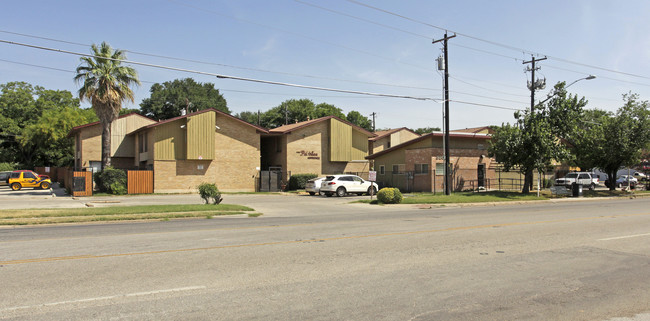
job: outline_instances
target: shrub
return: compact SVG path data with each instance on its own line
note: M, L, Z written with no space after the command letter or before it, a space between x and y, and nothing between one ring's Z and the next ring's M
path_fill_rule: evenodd
M216 184L207 183L203 183L198 186L198 190L201 198L205 201L206 204L209 204L211 198L213 204L220 204L222 200L221 194L217 188Z
M387 188L382 188L377 194L377 198L381 203L388 204L400 204L403 198L402 194L398 188L391 188L385 187Z
M3 162L5 163L0 163L0 171L11 171L19 169L20 165L16 163L11 163Z
M112 194L126 194L127 188L127 177L126 173L122 170L111 167L107 167L100 172L99 172L94 175L94 179L97 186L100 192L104 192Z
M315 178L318 176L315 174L295 174L290 177L288 186L288 190L293 190L304 189L305 187L306 182L310 180L311 179Z

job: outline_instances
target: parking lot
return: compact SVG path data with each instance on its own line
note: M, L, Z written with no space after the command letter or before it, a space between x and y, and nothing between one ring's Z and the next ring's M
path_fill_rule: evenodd
M0 185L0 204L2 209L49 208L71 208L117 206L155 205L174 204L202 204L202 200L198 194L161 194L110 196L72 197L68 195L55 183L51 189L43 190L29 188L18 191L13 191L8 187ZM350 203L356 200L370 198L370 196L360 196L352 195L341 197L310 196L304 193L298 194L288 193L286 194L223 194L223 204L234 204L248 206L267 216L297 216L324 213L336 213L349 211L353 208L370 208L368 204ZM372 206L373 211L382 211L385 207Z

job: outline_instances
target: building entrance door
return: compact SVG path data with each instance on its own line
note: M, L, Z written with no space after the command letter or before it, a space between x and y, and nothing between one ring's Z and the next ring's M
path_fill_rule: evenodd
M479 187L485 187L485 164L478 164L477 174L478 186Z

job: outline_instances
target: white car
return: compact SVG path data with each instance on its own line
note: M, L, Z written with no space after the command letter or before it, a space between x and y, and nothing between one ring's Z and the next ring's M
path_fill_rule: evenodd
M325 177L317 177L319 178L315 178L308 180L305 184L305 191L309 193L311 195L320 194L320 190L321 184Z
M629 179L629 184L633 186L637 184L638 182L638 180L632 176L630 175L622 175L618 177L616 181L616 187L618 187L627 186L628 182L628 177Z
M633 176L639 180L643 180L647 179L647 175L643 174L645 173L639 172L634 172Z
M376 194L378 187L376 183L364 180L358 176L354 175L332 175L326 177L324 181L321 183L320 192L330 197L334 194L340 197L344 196L349 193L353 193L358 195L369 194Z

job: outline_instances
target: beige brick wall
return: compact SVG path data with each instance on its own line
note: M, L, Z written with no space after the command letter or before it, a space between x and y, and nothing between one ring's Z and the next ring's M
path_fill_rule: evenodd
M154 191L162 193L177 192L195 192L198 185L203 182L216 183L220 190L228 192L245 191L250 192L255 191L258 172L260 165L260 137L256 129L225 116L217 115L216 125L220 128L215 130L215 160L198 160L154 161Z
M101 134L102 132L100 124L81 129L78 134L80 135L81 143L81 158L80 167L89 167L89 161L101 161Z
M320 176L330 174L335 174L347 172L363 172L367 173L369 169L369 161L333 162L329 161L330 157L330 145L328 122L321 122L310 126L296 130L285 136L287 140L286 157L287 169L293 174L301 174L312 173Z

